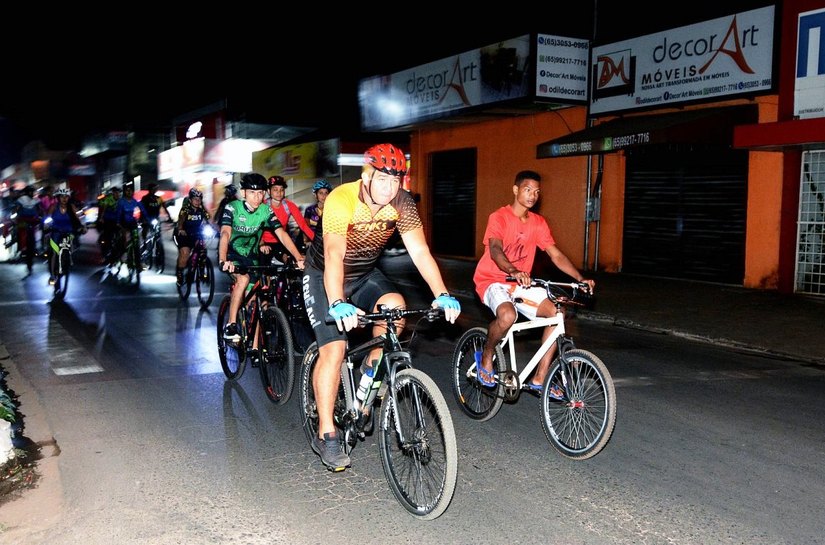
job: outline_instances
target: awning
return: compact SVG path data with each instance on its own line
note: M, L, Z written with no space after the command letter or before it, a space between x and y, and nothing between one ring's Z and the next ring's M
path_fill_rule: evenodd
M744 125L735 128L733 143L733 147L769 151L781 151L786 148L813 149L820 149L825 146L825 118L811 118L779 122Z
M645 145L665 143L716 143L731 146L734 125L757 122L757 110L755 106L738 106L722 108L710 108L663 114L626 117L613 120L542 143L537 146L537 158L547 158L594 154L612 152Z

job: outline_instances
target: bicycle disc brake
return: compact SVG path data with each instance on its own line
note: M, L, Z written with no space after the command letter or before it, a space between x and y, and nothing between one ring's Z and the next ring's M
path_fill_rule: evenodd
M505 401L511 402L516 400L519 397L521 388L517 374L513 370L508 370L502 373L499 373L499 378L504 387L504 397Z

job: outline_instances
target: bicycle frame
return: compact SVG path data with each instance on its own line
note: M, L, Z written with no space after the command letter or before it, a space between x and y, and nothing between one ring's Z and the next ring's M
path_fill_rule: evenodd
M502 349L508 348L510 370L517 374L520 385L524 384L535 369L541 359L547 352L553 344L559 341L559 357L563 359L564 348L565 342L561 340L565 338L566 333L563 310L558 309L555 317L538 318L525 322L518 322L514 323L499 343ZM519 373L515 345L515 336L518 332L547 327L554 326L554 330L536 351Z

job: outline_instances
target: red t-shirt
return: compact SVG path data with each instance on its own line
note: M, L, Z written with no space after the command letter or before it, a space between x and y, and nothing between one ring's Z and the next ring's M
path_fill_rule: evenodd
M528 211L526 221L521 221L513 212L511 204L502 207L490 214L484 236L483 241L485 247L483 255L477 265L473 278L477 293L482 300L487 289L492 283L504 282L507 274L499 268L490 256L489 239L501 239L505 256L520 271L531 272L535 258L535 251L537 247L543 251L548 247L555 244L551 231L544 217L538 214Z
M275 213L282 226L287 230L290 216L294 218L298 226L310 240L314 238L314 231L309 227L296 204L288 199L283 199L280 206L274 208L273 203L268 204ZM273 243L280 242L274 234L265 230L261 240L266 243Z

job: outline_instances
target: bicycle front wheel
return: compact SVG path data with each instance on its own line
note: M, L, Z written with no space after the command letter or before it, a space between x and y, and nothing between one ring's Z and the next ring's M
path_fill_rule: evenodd
M414 516L423 520L431 520L440 516L447 508L452 499L456 487L458 457L455 431L447 404L434 381L422 371L410 368L400 371L396 376L393 386L393 395L386 394L381 405L379 432L380 455L386 478L394 495L404 508Z
M71 266L71 258L70 251L59 251L58 258L58 269L55 275L54 296L59 299L64 298L67 290Z
M476 354L480 354L487 340L487 330L482 327L476 327L467 331L459 338L452 357L452 388L454 396L459 406L466 415L475 420L484 421L488 420L495 416L501 408L504 397L504 385L500 383L493 387L486 387L478 381L476 367ZM493 362L494 370L500 376L507 368L507 363L500 345L495 348Z
M224 374L230 380L236 380L240 378L244 372L246 361L246 355L245 346L243 340L237 343L228 342L224 337L224 329L227 324L229 311L230 300L230 296L226 295L223 299L220 305L217 318L217 342L219 357ZM238 311L241 313L242 309Z
M195 277L195 283L197 296L202 309L206 309L211 303L213 299L215 286L214 285L214 270L210 258L206 257L199 261Z
M584 460L592 457L603 449L612 435L616 418L616 395L613 380L605 364L592 353L579 349L571 349L564 354L568 364L569 376L563 377L561 362L556 358L545 380L541 401L542 424L546 437L553 447L566 457L575 460ZM550 395L551 385L562 389L564 399L558 400Z
M193 276L193 271L190 265L188 263L182 272L183 278L181 283L177 285L177 290L181 301L186 301L191 291Z
M286 403L291 397L294 384L294 354L292 338L286 317L278 307L270 307L264 312L261 324L262 328L262 345L260 371L261 378L264 389L269 399L279 405Z
M153 259L154 263L154 268L157 274L162 274L165 269L165 251L162 242L159 236L154 243L154 254Z
M129 283L134 285L135 287L139 287L140 283L140 276L142 269L142 265L139 246L136 240L130 244L127 256L128 279Z

